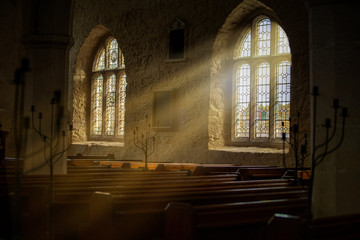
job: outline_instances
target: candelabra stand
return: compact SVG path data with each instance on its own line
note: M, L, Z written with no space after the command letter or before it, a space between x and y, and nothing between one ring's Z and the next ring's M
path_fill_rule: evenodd
M148 157L152 155L154 153L155 149L155 138L157 134L158 133L150 134L151 130L151 125L148 121L148 117L146 114L145 119L145 134L143 133L141 134L141 138L139 138L139 132L138 127L133 131L134 135L134 145L138 148L144 153L145 165L144 170L146 171L150 170L148 168Z
M289 118L289 124L290 126L289 131L289 135L288 140L285 132L282 133L283 149L283 164L286 169L286 165L285 158L285 143L288 143L291 148L293 149L295 161L295 169L294 184L298 184L300 181L302 184L303 176L304 164L305 160L310 154L307 153L308 143L307 135L306 132L302 138L301 138L299 133L300 123L300 114L298 111L296 122L295 124L292 124L292 120L293 119ZM299 169L301 169L301 176L299 180L298 173ZM284 122L282 122L282 126L284 127Z
M61 124L63 116L63 108L60 104L60 92L56 91L53 98L51 100L51 106L50 121L49 123L50 127L48 136L43 131L42 127L43 119L43 115L40 111L38 114L38 126L35 126L35 122L34 118L35 112L35 106L32 104L31 108L32 130L39 136L43 143L43 149L45 161L49 167L50 183L49 192L50 190L49 224L50 228L49 230L50 239L53 239L53 230L54 224L53 217L53 211L52 207L53 205L55 192L54 183L54 167L57 162L63 157L64 153L68 151L71 145L70 143L72 130L72 125L69 125L68 131L69 131L68 145L66 147L66 131L62 130Z
M321 126L325 128L325 138L321 144L316 145L316 130L317 120L316 116L317 106L317 97L320 96L318 89L318 87L314 86L312 94L314 100L313 111L313 126L312 133L313 131L312 154L312 171L310 180L309 193L310 209L309 214L309 218L312 219L312 213L311 204L313 185L315 174L315 170L318 165L323 162L326 156L332 153L338 149L341 145L344 139L345 131L345 122L348 115L348 111L346 107L339 107L339 99L333 99L334 116L333 119L334 124L331 125L331 118L326 118L325 123ZM335 137L338 131L337 124L338 126L338 113L340 108L341 108L341 114L342 120L340 138L336 143ZM334 147L330 148L330 143Z

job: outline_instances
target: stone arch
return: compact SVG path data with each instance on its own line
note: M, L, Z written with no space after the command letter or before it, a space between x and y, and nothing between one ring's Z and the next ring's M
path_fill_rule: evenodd
M213 45L213 53L210 68L210 88L209 111L209 125L208 129L209 137L209 148L214 149L225 146L227 142L227 132L230 127L227 122L226 119L230 117L228 115L230 103L226 96L231 96L231 71L231 65L229 56L232 56L232 50L237 41L237 37L239 34L239 29L241 26L247 19L260 11L265 12L271 12L271 10L263 4L255 0L245 0L234 9L229 15L222 26L219 30Z
M261 14L266 15L274 19L286 32L289 39L292 55L292 78L291 88L292 93L291 97L292 103L295 98L299 103L292 105L291 113L303 112L302 125L301 132L309 132L310 127L309 122L310 117L309 84L308 59L307 28L301 27L306 19L306 10L299 7L299 13L295 16L290 16L286 9L287 6L272 4L265 0L261 1L255 0L244 0L228 15L218 32L214 42L210 70L210 86L209 109L209 117L208 134L209 138L208 145L209 149L217 149L229 145L230 141L231 118L232 60L231 58L233 49L244 25L249 23L253 18Z
M72 108L72 119L74 128L72 142L83 142L88 140L89 136L89 130L90 108L90 97L91 81L93 61L95 55L97 51L100 44L111 34L109 29L106 28L102 25L96 25L91 31L87 37L84 41L76 57L76 59L73 77Z

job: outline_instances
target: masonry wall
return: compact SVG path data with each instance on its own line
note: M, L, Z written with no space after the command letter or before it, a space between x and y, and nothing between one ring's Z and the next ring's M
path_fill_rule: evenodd
M307 43L307 16L300 0L292 3L300 10L290 15L288 3L281 1L265 1L261 3L257 1L203 1L177 0L137 1L100 1L78 0L75 4L73 24L74 45L70 53L70 77L72 98L70 102L72 109L74 129L73 146L69 154L81 153L95 155L114 153L117 159L145 159L139 150L133 145L133 130L138 126L140 132L144 130L146 114L152 120L153 90L172 90L174 94L174 123L171 131L159 131L156 138L156 149L149 161L166 162L226 163L276 165L281 166L282 149L251 147L230 147L226 143L230 130L227 121L229 112L225 107L226 86L229 80L225 70L229 67L229 59L220 52L227 52L231 42L236 36L236 29L249 15L257 12L268 13L279 20L289 37L293 59L292 78L292 113L302 112L302 132L309 131L309 92ZM95 53L102 40L109 33L117 39L125 57L127 80L126 116L124 144L88 142L91 67ZM168 61L168 29L177 17L186 23L185 61ZM291 150L287 157L289 164L293 161Z
M6 156L15 156L14 139L13 116L14 118L13 110L14 106L15 92L14 76L15 70L21 66L21 58L23 58L25 54L25 50L21 43L23 26L22 21L22 5L14 1L5 1L1 3L0 12L1 19L0 30L1 34L0 55L0 94L1 98L0 103L0 122L3 130L9 133L7 140Z
M36 0L21 1L5 0L0 3L1 29L0 50L0 121L2 129L9 132L6 156L15 157L13 113L15 95L14 72L20 65L21 58L34 52L32 60L36 67L30 73L35 81L26 85L29 90L36 87L38 94L34 94L26 104L30 105L35 100L48 106L46 94L51 95L50 85L65 85L64 73L69 74L69 99L65 99L72 116L70 118L75 128L72 147L68 155L79 153L97 155L112 153L119 159L144 159L140 151L134 147L132 130L137 126L143 131L146 114L152 119L152 91L171 88L175 94L174 128L170 131L159 132L157 136L157 148L149 160L161 162L234 163L245 165L256 164L281 166L281 149L265 148L255 144L251 147L229 147L229 117L231 112L226 103L229 96L227 91L230 78L227 71L232 65L227 56L242 24L253 15L264 13L277 20L288 35L292 54L292 117L296 118L297 112L301 113L301 134L310 132L309 115L310 86L320 86L319 105L316 114L318 118L316 129L316 144L324 139L323 121L333 115L332 98L339 98L341 106L348 107L349 115L345 127L345 138L339 150L329 156L315 171L313 205L315 217L338 215L359 212L359 192L356 184L359 180L358 141L359 123L357 86L358 70L359 34L354 30L359 25L357 16L359 4L349 0L340 1L330 0L293 1L279 0L244 0L210 1L171 0L135 1L96 0L56 1ZM115 36L124 52L128 84L126 106L126 131L124 143L88 142L89 96L92 60L100 43L108 34ZM177 17L186 23L186 61L167 62L168 42L168 28ZM26 52L24 38L27 33L32 33L32 38L28 38ZM65 46L71 47L69 64ZM289 164L293 155L291 151L286 157ZM37 44L31 49L29 40L34 40ZM69 21L72 26L71 34L67 34ZM25 108L25 115L29 116L29 108ZM66 171L66 161L62 161L62 166ZM43 159L39 157L36 161L43 163ZM75 45L71 46L71 36ZM309 2L306 7L303 2ZM309 84L309 74L312 80Z

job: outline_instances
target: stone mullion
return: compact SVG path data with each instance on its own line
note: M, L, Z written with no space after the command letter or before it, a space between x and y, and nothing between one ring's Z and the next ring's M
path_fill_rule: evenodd
M273 56L276 54L276 41L277 43L276 25L272 20L271 22L271 39L270 37L271 42L271 46L270 51L271 49L271 55L269 60L270 66L270 105L269 112L270 110L269 117L269 138L270 140L275 138L275 100L276 82L275 77L276 79L276 64L274 60L275 60Z

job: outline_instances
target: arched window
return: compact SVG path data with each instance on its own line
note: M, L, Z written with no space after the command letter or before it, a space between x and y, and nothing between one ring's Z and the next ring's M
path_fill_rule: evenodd
M281 138L283 132L289 135L290 99L290 82L291 54L288 39L285 32L276 22L272 21L266 16L259 16L245 30L238 40L234 50L233 85L233 102L232 141L248 141L257 140L266 141L278 138Z
M91 139L112 140L118 140L124 137L125 114L126 78L124 57L116 39L110 37L100 48L94 60L91 93L91 114L90 135Z

